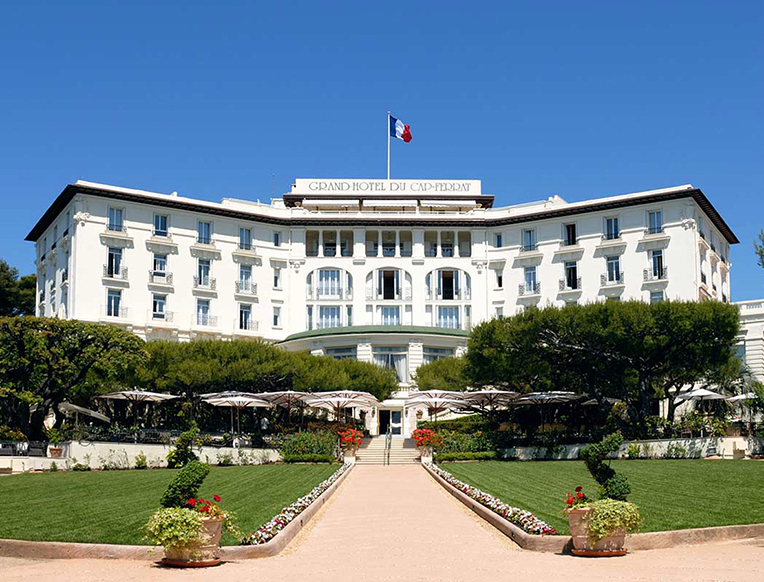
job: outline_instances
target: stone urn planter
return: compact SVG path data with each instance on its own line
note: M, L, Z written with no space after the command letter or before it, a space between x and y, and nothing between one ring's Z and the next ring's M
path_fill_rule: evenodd
M587 523L587 517L594 510L589 507L578 507L566 510L572 538L573 548L572 552L574 555L595 557L618 556L625 555L627 551L624 547L626 532L622 529L618 529L593 544L590 538Z
M356 458L357 448L348 448L343 451L344 464L352 464L356 462Z
M206 567L218 565L220 561L219 555L221 534L224 518L210 519L205 518L199 540L180 547L164 547L165 556L162 560L162 564L167 566L184 568L195 567Z
M61 458L62 456L63 451L63 447L62 447L58 445L52 445L48 447L48 453L51 458Z
M432 463L433 457L433 448L428 446L422 446L418 447L420 454L420 463Z

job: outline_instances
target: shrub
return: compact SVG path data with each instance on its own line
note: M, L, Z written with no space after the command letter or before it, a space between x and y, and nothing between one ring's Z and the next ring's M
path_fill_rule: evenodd
M85 463L78 462L76 458L72 458L73 466L72 464L71 470L80 472L89 471L91 470L90 465L90 461L91 455L87 454L89 455L85 455Z
M687 458L688 454L687 448L682 445L678 443L669 443L663 456L664 459L683 459Z
M337 447L338 439L335 433L321 433L299 432L294 434L281 437L276 444L276 446L282 456L303 455L307 455L311 454L335 456Z
M336 462L336 458L332 455L314 454L299 454L295 455L287 455L283 456L283 461L286 463L332 463Z
M628 502L608 498L596 501L587 505L593 509L586 518L588 531L591 543L595 543L618 530L623 529L627 534L638 531L640 524L640 517L637 506Z
M496 451L485 451L481 452L471 452L449 453L444 453L438 454L435 460L438 462L461 461L476 460L480 461L487 460L496 460L498 457Z
M166 507L156 512L144 527L147 534L146 538L156 545L168 548L178 548L200 540L202 529L202 514L191 509L187 507Z
M47 437L48 442L54 445L57 445L65 441L66 439L63 433L59 430L55 428L50 428L45 431L46 439Z
M437 448L439 453L466 452L480 452L489 451L494 449L494 445L492 441L483 431L479 431L473 434L469 434L452 431L441 431L437 433L441 443Z
M141 452L136 455L135 460L135 469L140 470L147 469L147 456Z
M488 423L484 418L479 415L467 415L453 419L437 421L417 421L417 428L422 429L430 429L436 431L446 430L466 433L471 434L479 430L484 430L488 428Z
M52 472L56 472L58 471L58 467L55 461L51 463L51 464L49 467L49 471Z
M601 442L588 445L581 450L579 455L596 481L601 485L600 497L625 501L630 491L630 487L625 476L619 474L603 461L612 454L618 451L623 441L623 437L618 432L604 438Z
M18 430L13 429L6 425L0 425L0 441L22 442L26 442L28 440L24 433Z
M184 507L190 498L195 498L199 489L210 470L210 466L197 461L192 461L182 468L168 486L161 499L160 505L167 508L172 507Z
M188 430L180 434L174 444L176 447L167 454L168 468L183 467L193 461L198 461L198 456L193 452L193 448L201 444L200 432L195 422L192 421L191 426Z
M636 443L632 443L627 446L627 459L640 459L642 452L642 448L640 444Z
M233 455L230 453L217 453L217 464L220 466L233 466L234 462Z

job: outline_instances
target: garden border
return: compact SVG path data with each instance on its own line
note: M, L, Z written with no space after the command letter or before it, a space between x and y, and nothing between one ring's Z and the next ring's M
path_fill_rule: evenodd
M629 551L659 549L689 545L727 541L731 540L764 537L764 523L744 525L722 526L633 534L626 537L625 546ZM495 527L524 549L544 552L569 553L572 547L572 538L568 536L549 536L529 534L510 522L457 489L423 463L423 468L449 493L483 519Z
M163 555L160 547L148 546L66 542L33 541L9 539L0 539L0 557L43 559L115 559L159 561ZM250 559L274 556L281 552L325 504L352 471L352 465L311 504L273 538L264 544L256 545L222 546L220 554L222 560Z

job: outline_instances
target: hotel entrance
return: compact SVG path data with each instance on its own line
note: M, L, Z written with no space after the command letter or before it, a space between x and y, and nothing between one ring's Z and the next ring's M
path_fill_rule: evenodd
M379 425L379 435L385 435L390 427L392 435L402 435L402 410L397 410L383 409L378 411Z

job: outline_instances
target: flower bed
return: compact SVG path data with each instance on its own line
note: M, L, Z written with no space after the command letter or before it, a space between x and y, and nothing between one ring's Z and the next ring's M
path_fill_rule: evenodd
M528 511L511 506L483 491L453 477L450 473L430 463L426 466L451 485L468 496L520 528L527 533L537 535L559 535L557 530Z
M332 485L348 470L353 466L349 464L343 464L336 472L309 492L306 496L300 498L290 505L286 507L272 519L257 530L245 536L241 541L242 545L258 545L266 543L272 539L300 514L306 509L323 493Z

